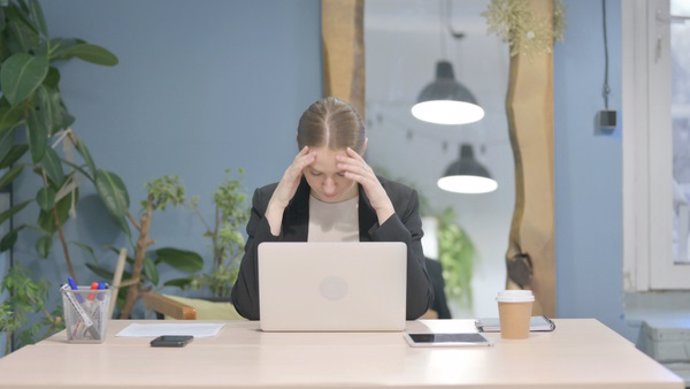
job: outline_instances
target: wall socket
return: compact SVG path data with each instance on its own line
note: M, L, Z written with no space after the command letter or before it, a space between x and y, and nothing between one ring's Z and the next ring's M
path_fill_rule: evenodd
M602 110L598 112L598 128L606 130L615 130L617 123L617 111L613 110Z

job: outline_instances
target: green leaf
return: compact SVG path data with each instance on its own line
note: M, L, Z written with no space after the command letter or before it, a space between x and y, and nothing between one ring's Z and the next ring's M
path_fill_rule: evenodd
M66 109L63 104L60 95L57 91L58 90L46 87L48 94L48 98L49 108L51 116L51 122L52 126L50 135L52 135L56 132L62 129L66 128L73 122L73 118L69 119L65 119L70 115L66 111Z
M45 235L41 237L36 241L36 250L42 258L47 258L49 254L52 247L53 238L52 235Z
M127 218L124 216L120 217L115 218L115 222L122 232L128 237L129 237L131 243L131 232Z
M64 172L60 158L57 154L51 147L47 147L45 151L43 160L41 162L44 169L48 177L53 183L56 187L60 187L64 184L65 180Z
M14 135L14 131L10 130L6 131L0 131L0 160L5 159L12 148L15 142Z
M42 160L48 147L48 133L49 129L44 126L36 112L33 109L28 116L26 131L33 162L38 163Z
M110 271L100 266L93 264L89 263L85 263L86 267L90 270L95 274L103 279L112 280L113 276L113 272Z
M22 51L29 51L37 47L40 43L39 35L31 24L26 19L20 18L11 18L8 23L9 30L13 39L15 39Z
M61 158L61 162L66 165L79 172L80 173L95 185L95 179L85 170L81 166L71 162L63 158Z
M51 210L54 206L55 198L56 193L51 187L47 186L41 188L37 193L36 197L36 201L41 209L47 212Z
M46 23L43 12L38 0L29 0L28 4L29 10L29 15L31 19L38 28L39 32L45 36L47 36L47 28Z
M57 222L52 209L49 211L45 211L41 210L39 213L38 222L39 227L44 231L52 234L57 231L57 226L63 226L69 216L69 212L72 205L73 197L78 198L78 189L58 200L54 207L57 214Z
M97 45L86 43L78 43L74 44L70 44L62 47L54 53L55 59L69 59L75 57L91 63L108 66L115 66L118 62L117 57L112 53L106 49Z
M192 278L178 278L176 279L172 279L167 281L162 285L168 287L166 286L178 287L182 289L184 289L188 288L191 284L193 280Z
M84 160L88 166L93 176L97 175L96 174L96 167L91 155L86 146L81 140L82 139L77 139L76 146L77 150Z
M76 120L74 116L69 113L63 103L62 108L61 114L62 112L61 128L67 128L71 126L75 121Z
M37 118L45 129L47 134L51 134L54 126L54 118L57 114L56 109L51 100L56 93L50 93L45 86L41 85L36 89L34 101L35 105L35 113Z
M16 3L17 6L11 8L10 11L14 12L10 16L9 20L20 20L22 21L35 32L38 33L38 28L34 23L30 16L30 8L26 0L17 0Z
M203 266L203 258L197 253L190 251L167 247L154 250L154 251L159 259L176 269L188 273L193 273L202 270Z
M90 246L86 244L76 241L71 241L70 243L80 248L88 253L94 261L97 261L98 259L95 254L95 253L94 249Z
M143 272L145 277L154 285L158 285L159 281L160 281L159 276L158 270L154 262L149 258L145 258L143 265Z
M30 199L23 202L12 207L6 211L0 213L0 225L3 223L15 214L22 210L26 206L34 200Z
M9 151L0 161L0 170L8 167L16 162L25 154L28 149L28 145L24 144L19 144L15 145L12 145Z
M22 122L23 118L23 107L19 106L10 106L8 102L3 98L0 103L0 131L10 130L18 126Z
M26 226L22 225L20 227L13 229L6 234L0 241L0 252L3 252L13 247L17 240L18 236L18 232Z
M2 176L1 178L0 176L0 190L4 189L6 186L10 185L13 181L23 170L24 166L22 165L16 165Z
M64 57L64 53L73 47L80 44L87 43L83 40L78 38L52 38L50 42L51 51L49 59L51 60L56 59L67 59Z
M48 87L52 89L57 90L59 85L60 77L60 73L58 69L54 67L50 66L47 74L44 80L43 84Z
M35 57L25 53L16 53L3 62L0 72L0 84L5 97L12 106L15 106L26 99L43 81L48 71L48 61L46 57Z
M96 187L99 195L102 200L111 214L117 218L123 218L129 210L129 198L127 190L121 178L114 173L103 170L98 170L95 175L96 183Z

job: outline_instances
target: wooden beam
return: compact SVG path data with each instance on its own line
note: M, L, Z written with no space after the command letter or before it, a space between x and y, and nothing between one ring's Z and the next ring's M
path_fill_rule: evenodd
M556 280L554 246L554 184L553 151L553 52L543 50L539 52L520 53L511 57L509 83L506 104L510 138L515 160L516 202L510 231L509 246L506 255L508 274L506 285L509 289L532 289L536 298L533 313L554 317L556 309ZM553 0L532 0L527 3L533 15L551 26L553 17Z
M351 103L364 119L365 115L365 62L363 22L363 0L322 0L322 28L324 96L335 96Z

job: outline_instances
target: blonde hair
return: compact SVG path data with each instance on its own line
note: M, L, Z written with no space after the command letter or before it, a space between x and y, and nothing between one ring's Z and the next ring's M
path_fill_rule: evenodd
M325 146L333 150L343 149L349 147L359 153L363 152L366 136L363 121L353 106L346 102L335 97L326 97L311 104L304 112L299 121L297 132L297 141L300 151L304 146L317 147Z

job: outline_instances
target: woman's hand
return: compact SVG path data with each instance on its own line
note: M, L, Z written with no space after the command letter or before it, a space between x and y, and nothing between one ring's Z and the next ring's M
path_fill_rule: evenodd
M316 152L311 150L306 145L296 156L293 161L285 171L268 204L265 216L269 224L271 232L275 237L280 234L283 212L296 192L299 186L304 168L313 163L316 158Z
M348 147L346 150L346 156L337 156L338 168L344 171L346 178L353 180L362 185L371 205L374 209L377 215L379 225L383 224L387 219L395 213L394 208L387 194L371 168L362 157L352 149Z

